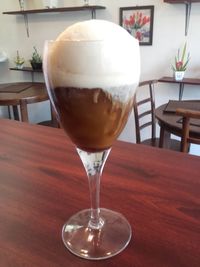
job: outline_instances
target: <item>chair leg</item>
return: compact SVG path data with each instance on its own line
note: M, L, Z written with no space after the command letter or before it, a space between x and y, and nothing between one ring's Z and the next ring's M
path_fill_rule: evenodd
M14 105L13 108L13 115L15 120L19 120L18 106Z
M20 105L21 117L21 121L26 122L28 122L28 116L27 105L25 101L21 101Z
M163 148L164 144L164 134L165 132L163 127L161 125L160 128L160 132L159 143L159 147L162 148Z
M169 149L170 147L170 134L167 130L166 132L163 126L162 128L162 124L160 127L160 131L159 146L161 148L165 148Z
M11 118L11 113L10 106L6 106L8 107L8 114L10 120Z
M189 147L188 139L189 135L189 127L190 119L187 117L183 117L183 131L181 143L181 151L187 153L188 153Z

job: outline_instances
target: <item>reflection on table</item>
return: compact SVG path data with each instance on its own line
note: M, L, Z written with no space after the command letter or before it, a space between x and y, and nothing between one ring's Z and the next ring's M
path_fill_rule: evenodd
M128 247L120 254L110 259L96 262L83 260L70 253L64 246L61 239L61 229L63 224L72 214L89 207L88 186L80 161L74 147L67 138L62 129L51 128L14 121L1 119L0 124L0 171L0 263L2 267L14 266L71 267L78 266L83 267L87 266L110 267L122 266L129 267L135 266L142 267L150 266L155 267L200 267L200 200L199 157L146 146L120 142L115 143L105 169L102 181L101 206L121 212L129 221L133 230L133 237Z

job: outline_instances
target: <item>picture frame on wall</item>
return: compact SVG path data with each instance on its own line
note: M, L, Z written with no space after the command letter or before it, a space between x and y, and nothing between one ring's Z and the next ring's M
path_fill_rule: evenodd
M154 6L150 5L152 6L142 6L122 7L120 9L120 25L125 29L133 36L137 39L138 39L140 45L152 45L153 41L153 31L154 11Z

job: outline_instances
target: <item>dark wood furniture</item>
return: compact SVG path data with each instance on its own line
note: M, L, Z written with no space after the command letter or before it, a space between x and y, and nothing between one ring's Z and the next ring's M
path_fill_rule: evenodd
M199 126L200 128L200 111L196 111L184 109L181 109L181 108L176 110L176 114L182 117L182 126L181 145L181 151L184 152L188 152L189 146L191 143L198 144L200 145L200 136L195 138L191 136L190 135L190 125L192 124L192 119L196 119L195 120L195 121L193 120L193 124L195 124Z
M193 3L199 3L200 1L200 0L164 0L164 2L174 4L178 4Z
M184 88L185 85L195 85L200 86L200 79L196 78L185 78L181 81L177 81L172 77L163 77L159 79L158 78L158 82L169 83L174 83L179 85L179 100L183 100L182 99Z
M156 128L155 107L155 103L154 86L157 82L157 80L150 80L146 81L140 82L137 90L134 97L133 105L135 121L136 139L136 143L141 144L149 145L158 147L159 145L159 138L156 137ZM175 140L170 140L171 142L169 148L177 151L180 150L180 142ZM146 139L142 138L143 129L144 130L145 130L149 129L150 136L151 137ZM137 96L140 95L140 97Z
M0 106L10 106L14 107L14 118L18 120L21 119L21 121L27 122L29 121L28 117L28 113L27 106L28 104L40 102L49 100L45 84L43 83L20 82L19 82L15 83L0 84ZM50 124L56 126L56 121L54 116L53 116L50 122ZM19 106L20 110L20 117L18 114L18 110L17 106Z
M164 0L164 2L172 4L185 4L186 10L185 15L186 13L185 20L185 36L187 36L189 25L190 16L191 12L192 3L200 3L200 0Z
M53 8L35 9L24 10L14 11L9 11L3 12L3 14L14 15L34 14L41 13L56 13L67 12L84 11L90 11L92 15L92 18L96 18L96 10L101 10L106 8L105 6L97 5L82 5L84 6L67 7Z
M3 14L12 15L23 15L26 28L27 35L29 38L29 31L28 20L28 16L29 14L48 13L53 13L70 12L83 11L87 11L91 12L91 16L93 20L94 19L96 18L96 10L101 10L106 8L105 6L95 5L82 5L84 6L69 7L51 8L37 9L25 10L13 11L9 11L3 12Z
M148 80L150 81L146 81L140 82L137 90L134 96L133 108L134 110L136 137L136 143L144 143L149 145L156 146L156 131L155 110L155 103L154 88L154 84L158 82L155 80ZM147 139L142 142L142 138L141 134L142 130L146 129L147 127L150 128L151 135L151 139ZM147 88L147 94L145 94L145 98L138 100L138 94L142 89L144 93L144 88ZM147 107L144 110L143 107ZM144 119L147 118L146 120Z
M160 138L159 147L168 147L169 145L169 141L171 133L180 137L182 136L182 127L181 116L178 116L175 112L177 111L171 112L164 112L167 105L168 104L166 104L159 106L155 111L155 115L159 125L160 125ZM190 129L190 133L191 137L198 138L200 138L200 127L199 127L195 125L191 125ZM200 101L190 101L189 102L194 104L194 109L196 108L196 104L200 106ZM188 101L181 101L182 105L181 106L183 109L184 107L183 103L185 102L187 108L187 103Z
M34 73L41 73L44 71L37 69L32 69L32 67L23 67L22 69L14 68L16 67L11 67L10 70L18 71L29 72L31 75L31 81L34 82Z
M74 147L68 139L62 129L46 127L8 120L0 120L0 168L1 172L0 179L0 266L5 267L13 266L18 267L26 266L31 267L83 267L87 266L110 267L122 266L127 267L145 267L149 266L158 267L200 267L200 200L199 157L189 155L151 147L123 142L116 142L106 164L102 182L101 199L101 206L121 212L129 221L133 230L133 236L129 245L122 253L108 260L96 261L88 261L77 257L70 253L64 246L61 239L61 230L64 223L70 216L82 209L89 207L89 195L87 179L80 161Z

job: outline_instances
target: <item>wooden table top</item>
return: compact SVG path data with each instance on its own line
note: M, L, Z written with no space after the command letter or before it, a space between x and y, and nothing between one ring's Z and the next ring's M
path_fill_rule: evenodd
M155 113L156 119L157 119L159 124L162 124L162 127L166 128L166 130L178 136L181 136L182 134L182 129L181 116L177 116L175 113L171 112L172 113L164 112L164 111L167 105L167 103L156 108ZM191 119L190 132L190 134L191 136L199 138L200 136L200 124L199 120ZM200 108L200 101L188 101L192 104L194 104L195 109L197 104ZM182 104L186 103L186 108L187 106L187 101L179 101L182 103L181 107L184 108L184 105ZM178 100L177 103L179 102Z
M122 142L116 142L105 166L101 189L101 206L121 212L129 221L133 230L133 237L127 248L120 254L107 260L97 261L90 261L79 258L70 253L64 246L61 239L61 229L66 220L72 215L78 211L89 207L88 183L80 161L73 146L66 136L62 129L52 128L14 121L1 119L0 138L0 267L76 267L88 267L93 266L104 267L200 267L200 158L183 153Z
M26 100L28 104L29 103L33 103L48 100L49 98L47 92L46 87L44 83L18 82L16 83L12 83L0 84L0 105L19 105L21 100Z

